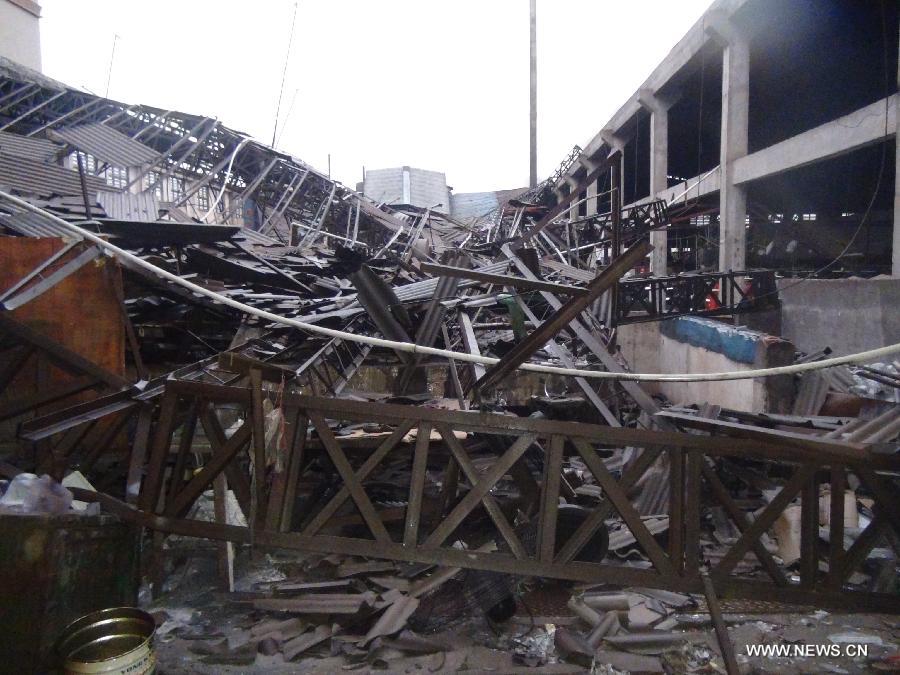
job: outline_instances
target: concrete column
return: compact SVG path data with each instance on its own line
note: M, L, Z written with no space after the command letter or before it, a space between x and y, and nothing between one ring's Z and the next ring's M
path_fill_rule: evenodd
M650 195L655 198L668 188L668 105L648 91L641 91L638 97L638 103L650 113ZM667 230L653 230L650 235L650 241L653 246L651 257L651 273L655 276L666 276L668 272L667 263L668 251Z
M573 205L569 208L567 216L569 220L575 220L578 216L578 207L574 206L580 199L580 193L577 193L579 186L579 181L567 175L566 180L569 190L569 194L576 193L574 198L571 203Z
M733 165L736 160L747 155L748 146L749 90L749 48L745 37L737 31L728 20L715 17L710 22L709 31L723 46L722 103L722 114L720 148L720 244L719 267L721 271L740 270L746 268L746 227L747 201L746 188L734 184Z
M598 179L589 184L586 190L586 196L589 200L586 204L586 215L591 216L597 214L597 202L596 198L598 193Z

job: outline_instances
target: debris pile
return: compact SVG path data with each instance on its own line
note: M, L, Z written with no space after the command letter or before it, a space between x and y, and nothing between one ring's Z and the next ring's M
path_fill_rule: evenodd
M719 597L896 612L899 509L893 495L900 428L897 363L808 372L802 378L792 415L729 409L702 400L676 405L634 381L616 340L621 327L679 316L734 316L778 308L772 270L647 276L648 235L675 217L662 201L624 209L620 199L616 153L589 174L610 177L593 214L574 216L572 194L554 194L555 180L513 195L486 217L463 222L429 208L375 203L306 165L206 118L110 101L6 71L0 74L0 97L23 85L54 88L56 107L10 108L0 140L0 226L4 264L0 272L0 411L6 451L0 468L14 500L25 471L64 482L74 499L146 528L146 596L157 602L208 539L232 614L230 632L164 617L160 635L194 641L192 653L239 663L275 664L319 656L320 664L498 669L555 663L655 672L665 667L661 654L681 653L683 670L705 668L716 651L729 673L737 668ZM508 626L546 585L563 600L559 613L532 620L527 636L459 636L453 622ZM293 551L297 570L241 591L235 582L263 551ZM716 636L693 640L679 616L701 606L711 615Z

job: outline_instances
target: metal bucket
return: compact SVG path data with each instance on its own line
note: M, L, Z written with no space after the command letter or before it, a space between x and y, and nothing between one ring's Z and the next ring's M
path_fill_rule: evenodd
M156 657L152 642L155 629L154 618L138 608L122 607L101 610L82 617L68 625L58 640L56 650L65 674L150 675L156 671Z

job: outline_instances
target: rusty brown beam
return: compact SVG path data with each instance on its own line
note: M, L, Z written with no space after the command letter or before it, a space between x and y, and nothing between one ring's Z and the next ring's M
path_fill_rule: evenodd
M583 312L593 301L610 288L652 250L652 246L644 239L635 244L615 260L587 285L586 294L572 298L561 306L553 315L530 334L496 364L490 367L483 377L475 383L473 389L477 391L489 389L497 385Z

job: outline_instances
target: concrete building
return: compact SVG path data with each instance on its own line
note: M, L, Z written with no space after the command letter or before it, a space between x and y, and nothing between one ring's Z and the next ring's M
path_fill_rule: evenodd
M782 304L781 335L807 351L830 346L839 353L900 342L894 299L900 292L900 156L896 140L898 111L898 3L843 0L716 0L634 93L602 127L552 186L558 205L568 204L572 221L609 211L610 163L619 162L624 208L663 200L678 216L679 224L651 232L653 276L664 276L682 271L715 268L723 272L768 268L787 278L778 285Z
M34 70L41 71L41 55L39 21L40 15L40 5L33 0L0 0L0 55Z
M441 172L431 171L404 166L395 168L379 169L366 171L361 190L365 196L375 201L395 205L410 205L434 210L446 214L450 214L451 196L451 189L446 182L446 175Z
M662 199L672 203L696 202L718 231L718 265L721 270L740 270L751 266L788 268L796 255L809 253L805 269L837 257L860 273L900 275L900 236L896 132L898 103L898 3L858 2L851 0L717 0L601 129L555 187L560 198L583 199L604 190L597 180L588 180L591 170L617 150L622 155L623 205ZM666 275L669 247L665 230L653 233L653 273ZM596 199L580 205L581 215L597 211ZM789 221L797 225L786 242L779 238ZM857 229L861 230L844 256L838 255Z

